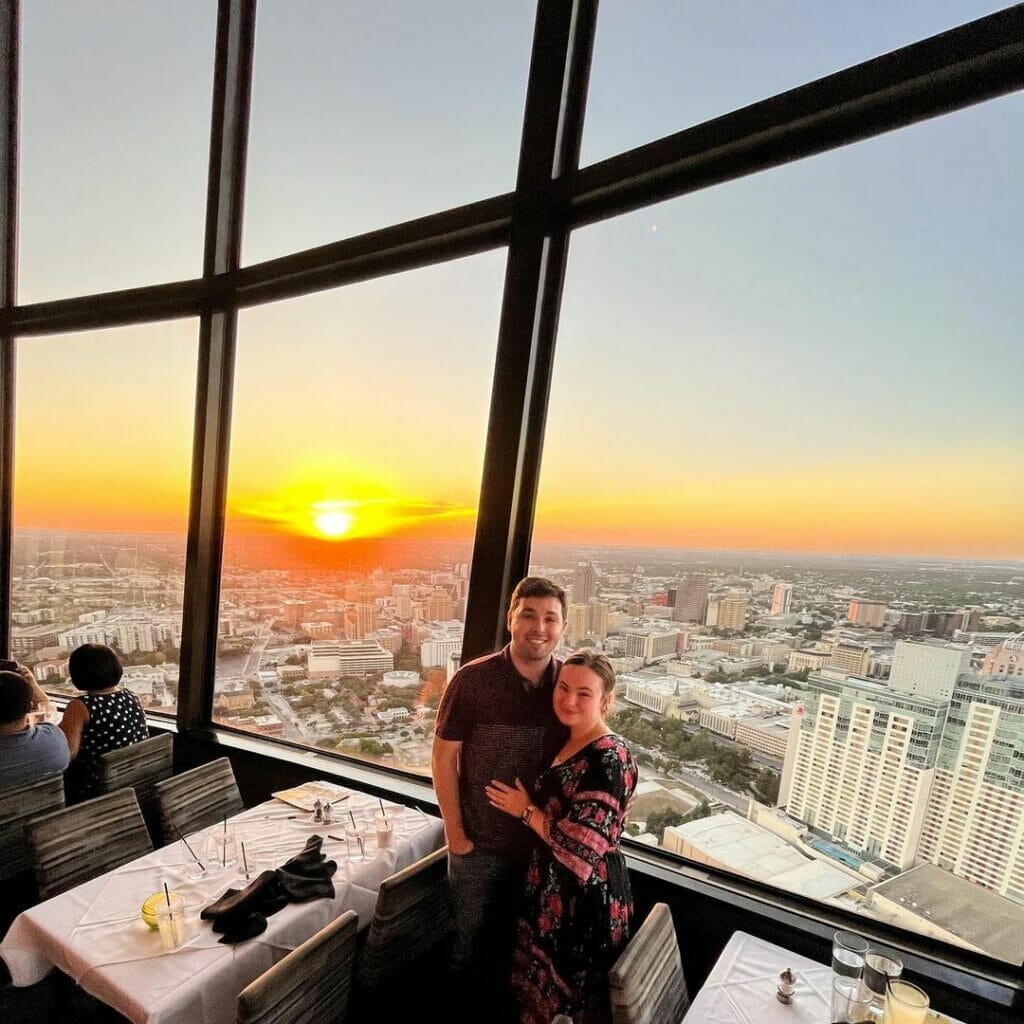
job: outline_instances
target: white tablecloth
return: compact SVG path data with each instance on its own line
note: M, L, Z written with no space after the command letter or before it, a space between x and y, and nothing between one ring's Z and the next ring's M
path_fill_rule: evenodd
M687 1024L826 1024L830 1023L832 968L740 931L733 934L684 1018ZM796 976L796 987L790 1004L783 1004L776 997L779 973L789 967ZM959 1023L933 1014L933 1020L954 1024Z
M377 851L371 816L380 807L376 799L353 791L348 799L336 805L333 825L311 825L303 813L274 799L229 820L248 853L259 851L275 867L300 851L313 833L324 837L323 852L338 863L335 898L289 905L268 919L268 929L258 937L233 946L221 944L208 923L199 920L199 911L230 887L240 888L246 884L240 865L224 870L205 857L206 834L187 838L208 869L206 878L190 880L189 856L179 841L45 902L18 916L0 946L15 986L36 984L56 965L84 989L137 1024L228 1024L235 1019L237 993L284 955L349 908L358 912L361 927L371 920L380 881L443 845L442 821L411 808L395 812L385 804L396 826L391 848ZM187 939L181 948L169 952L162 950L159 935L140 919L141 904L150 894L160 891L165 882L186 901ZM327 835L342 836L349 811L367 823L366 861L349 861L344 843Z

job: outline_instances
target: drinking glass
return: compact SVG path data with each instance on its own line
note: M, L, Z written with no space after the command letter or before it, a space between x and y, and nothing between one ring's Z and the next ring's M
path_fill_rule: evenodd
M888 983L885 1002L884 1024L923 1024L929 1007L929 997L924 991L914 984L896 978Z
M348 848L348 857L350 861L362 861L367 859L365 846L366 838L366 823L360 820L346 822L344 832Z
M862 1024L871 1020L870 1013L871 994L862 984L860 979L844 975L839 975L833 978L831 1008L831 1021L843 1024Z
M231 867L238 861L237 839L233 829L224 830L218 827L210 836L208 840L208 858L213 862L212 867Z
M880 1020L883 1015L885 998L888 982L901 976L903 968L902 962L892 950L876 947L870 947L865 957L862 981L872 996L872 1017Z
M834 974L845 977L860 978L863 969L868 946L866 940L856 934L844 931L837 931L834 935L832 950L832 969Z
M184 903L182 897L175 893L171 893L169 897L156 903L154 910L162 945L165 950L175 949L183 944L185 940L185 918Z
M393 820L382 812L378 811L374 816L377 845L378 849L385 849L391 847L393 835Z

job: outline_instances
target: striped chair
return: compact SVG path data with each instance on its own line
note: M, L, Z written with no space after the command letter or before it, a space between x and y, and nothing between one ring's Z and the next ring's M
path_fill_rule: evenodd
M134 790L151 835L158 836L158 819L155 795L155 787L158 782L170 778L173 773L173 740L170 734L166 733L100 755L98 773L100 795L128 787Z
M27 838L26 829L28 822L37 817L64 807L65 799L62 774L54 774L42 778L35 782L0 790L0 881L9 879L32 868L32 851Z
M397 972L407 975L410 964L443 942L451 929L451 912L447 873L447 847L443 847L384 880L380 885L374 913L356 969L356 978L362 989L374 989L391 980Z
M221 821L223 817L240 813L244 807L228 758L221 758L155 784L155 793L162 835L165 844L178 840L179 832L186 835Z
M134 792L130 789L124 789L43 816L30 822L26 828L32 850L40 898L47 899L152 851L153 846Z
M669 907L663 903L656 903L609 972L609 984L613 1024L679 1024L690 1004L674 927Z
M358 919L354 911L349 910L288 954L244 989L238 997L237 1024L338 1024L345 1020L351 988Z

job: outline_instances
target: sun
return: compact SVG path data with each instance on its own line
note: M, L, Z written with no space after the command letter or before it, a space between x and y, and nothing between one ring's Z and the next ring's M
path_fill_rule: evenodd
M352 526L353 518L349 513L336 510L318 512L314 518L314 524L319 532L327 538L338 538L344 536Z

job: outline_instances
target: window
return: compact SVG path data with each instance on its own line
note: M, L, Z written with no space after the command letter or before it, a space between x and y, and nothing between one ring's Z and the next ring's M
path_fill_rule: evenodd
M74 694L67 672L68 653L83 642L104 643L116 648L125 666L125 684L153 711L174 711L177 693L196 356L196 323L187 321L57 337L22 339L18 348L18 425L16 435L11 655L32 668L47 692Z
M514 184L534 16L532 3L481 4L468 0L410 4L400 0L361 0L343 5L326 2L307 3L300 19L289 0L264 0L258 7L244 258L247 264L354 235L511 190Z
M904 645L886 686L829 668L801 677L768 668L770 646L870 641L881 653L894 647L883 609L902 600L971 601L1003 608L1024 515L1024 486L1005 486L1024 441L1024 421L1007 422L1004 411L1024 368L1019 339L1021 300L1015 281L1024 253L1014 178L1024 152L1013 140L1008 158L993 160L1024 109L1013 97L579 230L571 238L532 555L534 569L554 574L571 592L567 646L598 645L616 659L621 685L614 726L636 745L651 792L640 797L633 815L663 847L786 887L786 871L758 872L778 845L790 857L797 894L824 893L856 913L869 906L874 871L891 883L955 842L952 831L929 848L919 834L929 817L943 833L948 801L935 796L923 817L910 812L928 800L938 750L961 745L959 731L943 732L946 699L929 696L946 677L952 686L966 663L943 675L928 644ZM836 688L883 713L884 750L869 754L848 734L846 714L813 713L809 697ZM956 875L975 883L994 911L1011 921L1022 912L1007 896L1017 863L1011 849L989 875L961 839ZM852 595L884 597L876 625L850 624L843 618ZM826 751L837 773L832 784L782 780ZM737 722L792 735L782 757L750 732L736 741ZM809 862L797 836L812 825L830 843L825 856ZM793 611L772 614L772 593L779 582L793 585ZM742 853L723 855L715 828L744 834ZM877 809L876 836L852 819L859 805ZM665 714L652 713L628 692L667 697ZM982 944L988 953L1019 963L1024 951ZM667 657L631 641L669 637ZM708 596L702 618L685 599L697 587ZM930 934L929 920L907 913L899 923ZM891 808L876 783L884 770L897 806ZM965 831L976 835L993 825L976 814ZM747 820L752 787L763 823ZM978 945L979 935L960 933L964 945ZM985 558L967 572L960 560ZM800 727L793 711L808 708Z
M581 162L586 165L732 111L999 10L1006 4L989 0L917 0L894 7L883 0L872 0L854 5L821 3L816 0L735 0L710 4L680 3L669 0L601 0Z
M24 303L200 276L209 148L209 112L213 73L215 4L197 0L179 0L171 5L158 0L35 0L23 5L20 174L19 301Z
M224 724L428 774L434 710L461 647L504 254L495 253L244 312L240 319L224 565L222 574L215 715Z
M822 884L802 888L858 913L878 898L897 908L910 871L936 869L943 899L961 887L1019 935L1021 878L1002 837L1020 835L1024 773L989 755L995 714L1010 745L1024 728L1017 682L969 669L1005 662L1024 615L1020 594L1020 267L1021 11L976 0L855 5L602 3L587 97L591 5L431 3L286 4L278 0L59 4L37 0L5 12L23 18L18 82L0 77L0 110L20 98L20 143L0 165L0 191L14 171L20 215L0 253L0 282L20 279L19 306L0 309L0 340L17 337L17 381L0 346L0 494L6 502L13 437L13 531L0 532L0 635L58 691L68 643L94 634L119 645L152 706L172 709L178 643L187 654L177 685L179 726L268 736L285 759L300 745L376 763L381 779L426 771L433 705L462 645L473 655L499 637L508 589L528 564L565 582L573 597L566 644L601 644L615 656L622 681L615 723L635 744L647 783L629 827L638 840L699 861L722 817L742 831L746 873L777 853ZM883 83L875 64L803 90L819 105L810 124L780 102L762 105L763 124L717 148L712 131L671 134L908 43ZM960 935L983 952L959 961L1002 1007L1016 996L984 959L1021 962L1024 949L989 948L990 935ZM965 659L924 655L930 640L970 646ZM601 167L587 166L661 136L659 144ZM553 382L548 399L550 344L560 312ZM191 584L181 611L185 552ZM582 124L582 172L572 168ZM923 924L900 909L898 927Z

